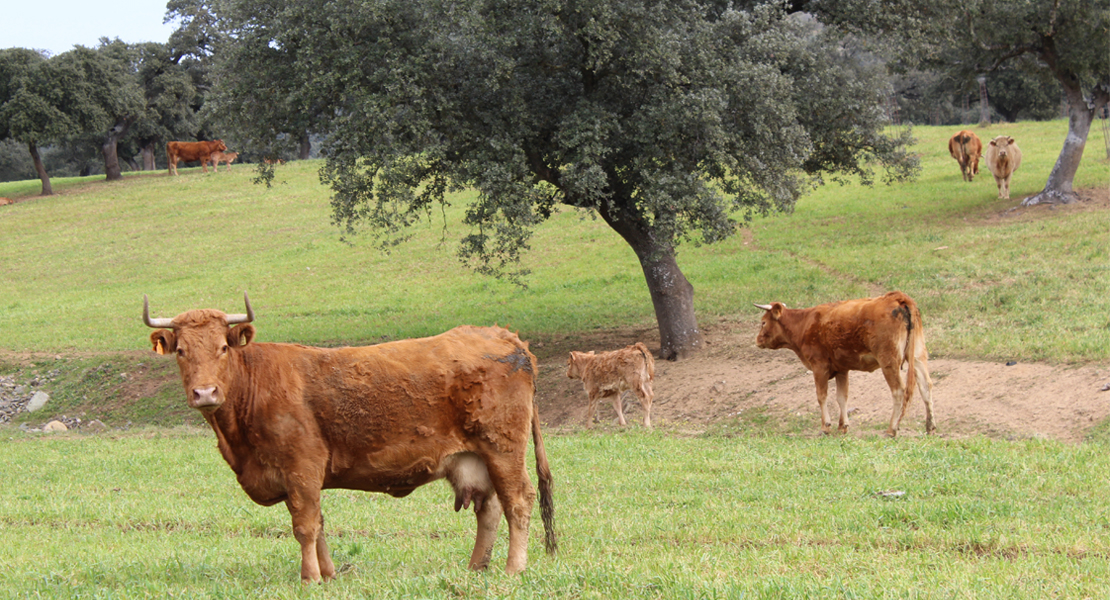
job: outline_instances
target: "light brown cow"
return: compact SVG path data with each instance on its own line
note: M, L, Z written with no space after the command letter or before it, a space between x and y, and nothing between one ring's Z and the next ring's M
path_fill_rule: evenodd
M950 139L948 145L951 156L960 164L963 179L970 183L979 172L979 163L982 151L982 144L980 139L974 132L967 130L961 130Z
M644 411L644 427L651 428L651 409L653 397L654 360L644 343L638 343L615 351L597 353L569 352L567 377L582 380L589 400L588 420L596 422L597 406L600 398L607 397L612 400L620 425L627 425L623 410L621 397L624 390L631 390L639 399Z
M228 149L221 139L211 141L188 142L176 141L167 142L167 155L170 175L177 175L177 165L179 161L184 162L201 161L202 171L207 172L207 164L213 152L222 152Z
M987 164L995 179L999 190L999 199L1010 199L1010 184L1013 172L1017 170L1021 163L1022 153L1012 137L1006 136L998 136L989 143L985 156Z
M217 151L210 154L210 159L213 164L213 170L218 172L218 165L222 162L226 163L227 169L230 170L230 166L233 161L237 159L238 153L236 152L221 152Z
M487 568L502 513L510 526L506 572L517 573L526 567L530 516L536 494L525 471L529 432L533 439L547 552L556 551L551 476L534 399L537 364L526 343L504 328L461 326L437 336L362 347L328 349L281 343L254 343L253 311L245 294L247 314L229 315L215 309L190 310L173 318L152 319L144 296L143 322L156 329L150 337L155 352L176 355L189 406L199 410L215 432L219 449L250 499L266 507L283 501L291 514L294 534L301 547L301 578L306 583L334 577L335 571L324 535L320 499L322 489L337 488L382 492L399 498L432 481L446 478L455 492L455 510L474 504L478 530L469 566L476 570Z
M765 311L756 342L758 347L770 349L789 348L814 375L823 433L830 433L831 423L826 403L829 378L835 378L837 399L839 406L839 432L848 431L847 403L849 371L872 371L881 369L893 396L893 411L887 435L896 436L902 418L911 402L915 386L922 396L926 411L926 431L931 434L935 430L931 392L932 386L927 363L928 359L920 313L914 301L904 293L895 291L880 297L829 303L806 309L789 309L779 302L757 306ZM909 363L905 382L901 373L902 363Z

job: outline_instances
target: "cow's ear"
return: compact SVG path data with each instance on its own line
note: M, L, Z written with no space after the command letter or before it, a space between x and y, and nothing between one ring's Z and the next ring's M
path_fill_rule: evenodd
M248 345L253 339L255 332L255 328L250 323L244 323L231 328L228 332L227 340L229 345L233 347L244 346Z
M1014 144L1015 142L1014 138L1012 137L1008 137L1007 140L1008 140L1008 144Z
M989 145L993 146L997 146L996 141L993 139L992 139L989 144Z
M172 331L165 329L160 329L155 331L149 336L153 347L152 350L161 355L173 353L176 349L176 338Z
M781 317L782 313L786 307L783 303L779 302L773 302L771 305L771 310L769 311L772 319L777 320Z

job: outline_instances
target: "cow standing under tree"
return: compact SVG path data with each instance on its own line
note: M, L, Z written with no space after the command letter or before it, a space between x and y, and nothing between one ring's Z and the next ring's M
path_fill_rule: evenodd
M974 132L967 130L961 130L950 139L948 147L951 155L960 165L964 181L971 182L974 176L979 173L979 163L982 152L982 144L980 139Z
M1014 139L1008 136L998 136L989 143L985 155L987 164L995 179L999 192L998 198L1010 200L1010 184L1013 173L1021 164L1022 154Z
M476 570L487 568L502 513L510 526L506 572L517 573L526 567L530 517L536 494L525 470L529 432L533 440L547 553L556 552L551 476L534 399L537 364L526 343L503 328L462 326L433 337L397 341L373 346L326 349L293 344L254 343L253 311L245 293L247 313L230 315L212 309L190 310L173 318L151 319L145 295L142 320L156 330L149 336L155 352L176 355L189 406L198 410L215 431L219 450L250 499L266 507L284 501L291 515L294 534L301 547L301 581L313 582L334 577L335 569L325 540L320 502L321 489L338 488L382 492L399 498L432 481L446 478L455 492L455 511L474 505L478 529L469 567Z
M221 139L211 141L188 142L176 141L167 142L167 154L169 175L177 175L177 165L179 161L184 162L200 161L203 172L207 172L207 164L211 159L211 155L215 152L227 151L227 147Z
M831 429L831 421L826 403L829 378L835 378L837 401L839 405L839 432L846 433L848 429L847 403L849 371L873 371L881 369L893 396L893 410L887 435L895 437L902 419L912 400L914 387L920 392L925 405L927 434L935 431L931 394L932 384L928 368L922 321L916 303L904 293L895 291L880 297L835 302L805 309L789 309L779 302L756 306L764 311L756 342L761 349L791 349L813 374L822 421L822 431L827 434ZM901 369L902 363L908 363L906 380L902 380Z

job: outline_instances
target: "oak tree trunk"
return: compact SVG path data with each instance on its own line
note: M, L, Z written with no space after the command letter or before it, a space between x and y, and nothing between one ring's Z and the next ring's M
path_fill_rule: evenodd
M50 180L38 151L36 143L32 141L28 143L29 152L33 160L33 164L42 184L42 189L41 196L47 196L52 195L52 188Z
M311 141L308 133L304 131L299 140L299 151L298 156L300 160L306 160L310 158L311 152Z
M131 119L124 119L118 120L115 125L109 129L106 140L102 146L102 151L105 162L105 166L106 180L110 181L122 179L122 172L117 154L118 142L126 133L131 123Z
M693 303L693 287L685 277L677 264L675 248L669 243L659 241L652 229L636 216L615 216L614 211L603 208L598 213L631 247L637 256L642 268L655 311L661 344L658 358L676 360L702 348L703 336L698 326ZM626 205L633 205L630 200Z
M1065 204L1075 201L1078 197L1073 190L1073 180L1081 161L1086 141L1096 111L1083 98L1079 90L1070 90L1066 90L1069 108L1069 123L1067 136L1060 154L1050 173L1044 188L1041 192L1024 200L1022 204L1026 206L1047 203L1056 203Z
M141 168L145 171L151 171L156 170L155 153L155 141L150 141L141 148L143 163Z

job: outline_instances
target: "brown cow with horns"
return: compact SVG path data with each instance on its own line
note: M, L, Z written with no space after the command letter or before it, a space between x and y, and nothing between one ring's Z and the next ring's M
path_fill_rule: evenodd
M756 306L764 311L756 342L758 347L768 349L788 348L793 351L807 368L813 372L824 434L830 432L831 422L826 403L829 378L835 378L837 401L839 405L839 431L844 434L848 429L847 400L849 371L882 371L893 397L893 410L887 435L895 437L902 419L911 402L915 387L920 393L926 409L926 431L931 434L935 430L931 392L932 386L921 318L917 305L908 295L894 290L880 297L835 302L804 309L789 309L779 302ZM908 363L906 379L902 379L901 366Z
M151 319L145 295L142 320L156 330L150 337L155 352L176 355L189 406L199 410L215 432L219 449L250 499L266 507L283 501L291 513L294 534L301 547L301 580L308 583L334 577L335 569L325 540L320 502L321 489L338 488L383 492L399 498L432 481L446 477L455 492L455 510L474 505L477 522L476 540L469 566L477 571L488 566L502 513L509 524L508 573L518 573L526 567L530 516L536 495L525 468L529 432L534 444L547 553L556 550L552 480L534 401L537 361L517 335L499 327L462 326L436 336L370 346L329 349L278 343L252 343L255 332L249 298L244 294L247 314L228 314L212 309L191 310L170 318Z

